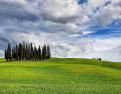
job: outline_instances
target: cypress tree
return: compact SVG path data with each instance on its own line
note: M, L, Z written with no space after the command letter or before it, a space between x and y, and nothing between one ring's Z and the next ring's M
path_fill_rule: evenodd
M38 58L38 52L36 46L34 48L34 60L37 60Z
M12 61L14 58L14 49L12 49Z
M42 48L42 59L45 60L46 58L46 46L45 44Z
M25 60L25 43L23 41L22 50L22 60Z
M45 45L43 45L42 50L40 46L38 48L35 46L34 48L31 42L31 44L25 44L23 41L23 44L20 43L13 48L12 50L11 45L12 44L8 43L8 46L6 50L5 51L5 58L7 61L14 60L45 60L46 58L46 60L51 58L51 56L50 47Z
M28 60L31 60L31 46L32 45L28 44Z
M17 44L15 50L16 56L15 57L17 61L18 59L18 47Z
M38 52L38 57L40 61L42 58L41 51L41 47L39 45Z
M4 50L4 58L7 60L6 50Z
M5 51L5 58L8 62L8 59L7 48Z
M9 42L8 45L7 54L8 60L12 60L12 55L11 48L11 44Z
M46 55L47 59L50 59L51 57L50 47L48 45L47 48Z
M16 48L13 48L12 51L12 59L15 60L16 60Z
M33 46L31 42L30 53L30 59L33 60Z
M28 45L26 43L25 52L25 58L27 61L28 53Z
M33 55L33 59L36 60L36 45L34 48Z
M19 42L18 53L19 60L22 60L22 44L20 43Z

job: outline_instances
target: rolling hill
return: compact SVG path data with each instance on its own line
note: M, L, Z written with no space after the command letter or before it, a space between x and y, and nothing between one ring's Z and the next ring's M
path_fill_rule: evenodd
M88 59L70 58L53 58L48 61L18 61L5 62L5 60L4 59L0 59L0 94L120 94L121 92L121 63L116 63L105 61L100 61Z

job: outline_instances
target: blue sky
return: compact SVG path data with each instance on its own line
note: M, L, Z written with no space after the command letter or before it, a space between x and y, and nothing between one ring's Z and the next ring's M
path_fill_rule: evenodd
M105 26L94 26L89 28L89 30L94 31L93 33L85 35L84 37L98 38L109 38L113 37L111 38L119 37L120 39L121 35L121 25L120 27L121 23L121 20L118 20L114 21L111 23Z
M52 54L53 57L82 57L87 58L100 57L105 60L117 61L121 61L121 6L121 0L0 0L0 57L4 57L4 50L8 42L9 42L13 45L23 41L27 42L31 42L35 45L39 45L48 44L51 46Z

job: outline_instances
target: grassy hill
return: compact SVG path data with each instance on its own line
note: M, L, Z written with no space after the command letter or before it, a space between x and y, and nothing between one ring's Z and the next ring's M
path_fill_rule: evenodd
M16 62L18 61L7 62L6 63L4 59L0 59L0 94L121 94L121 63L116 63L105 61L101 61L85 59L77 59L73 58L73 59L54 58L47 61L22 61Z

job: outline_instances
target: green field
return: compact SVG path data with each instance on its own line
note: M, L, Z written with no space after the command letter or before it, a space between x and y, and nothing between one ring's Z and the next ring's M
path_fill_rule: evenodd
M18 61L7 62L6 63L4 59L0 59L0 94L121 94L121 63L116 63L104 61L91 60L85 59L63 59L53 58L55 59L51 59L48 61L22 61L16 62Z

